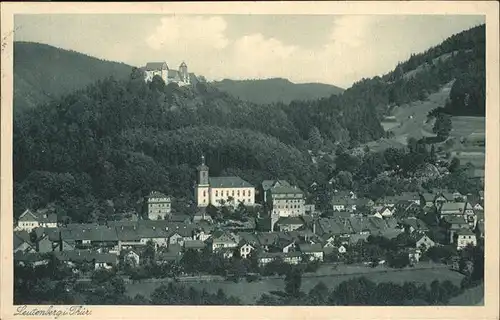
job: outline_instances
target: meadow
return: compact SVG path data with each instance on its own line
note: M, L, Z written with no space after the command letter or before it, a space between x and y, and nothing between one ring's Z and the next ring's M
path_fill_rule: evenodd
M220 288L228 295L236 296L245 304L253 304L260 298L262 294L274 291L284 290L284 279L266 279L255 282L246 282L244 279L237 283L231 281L209 282L190 282L185 285L192 286L199 290L205 289L209 292L214 293ZM381 273L371 273L366 277L375 282L386 282L403 283L406 281L412 281L429 285L433 280L449 280L459 287L463 275L445 268L439 269L409 270ZM303 277L301 290L307 292L320 282L322 282L332 290L343 281L362 276L361 275L326 275L315 277ZM127 294L132 297L139 293L148 297L161 282L145 282L141 283L132 283L126 284Z

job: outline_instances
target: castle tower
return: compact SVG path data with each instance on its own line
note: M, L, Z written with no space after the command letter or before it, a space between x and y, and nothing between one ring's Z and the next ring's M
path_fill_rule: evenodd
M197 203L197 207L206 207L210 203L209 188L209 178L208 174L209 170L205 163L205 158L202 154L201 161L201 165L197 167L198 175L198 179L196 187L195 196Z
M183 81L185 84L189 84L190 83L190 79L188 71L188 68L185 62L182 62L179 67L179 72L182 83Z

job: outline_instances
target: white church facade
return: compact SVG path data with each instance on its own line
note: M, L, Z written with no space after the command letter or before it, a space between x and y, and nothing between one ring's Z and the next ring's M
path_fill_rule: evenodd
M180 86L186 86L191 84L190 76L188 72L188 68L185 62L181 63L178 70L170 69L166 62L149 62L143 68L145 81L148 82L152 81L153 77L157 75L161 77L164 80L165 84L176 83Z
M197 167L198 175L198 180L195 189L195 198L198 207L206 207L210 204L217 207L225 205L231 205L235 206L241 203L247 206L255 206L255 188L253 185L237 176L219 177L209 177L209 169L205 162L204 156L202 156L202 161L201 165Z

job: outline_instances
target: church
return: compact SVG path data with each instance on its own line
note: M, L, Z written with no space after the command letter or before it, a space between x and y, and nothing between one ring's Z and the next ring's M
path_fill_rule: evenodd
M206 207L210 204L217 207L225 205L230 205L237 206L240 202L247 206L255 206L255 189L253 185L237 176L219 177L209 177L209 169L205 162L205 157L202 155L201 165L197 167L198 175L198 180L195 189L195 197L198 207Z
M176 83L180 86L186 86L191 84L190 76L188 72L188 68L185 62L181 63L178 70L169 69L169 68L166 62L148 62L143 69L146 83L151 81L155 75L159 76L164 80L165 84Z

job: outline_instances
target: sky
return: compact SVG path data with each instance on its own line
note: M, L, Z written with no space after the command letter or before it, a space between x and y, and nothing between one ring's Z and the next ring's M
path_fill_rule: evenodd
M147 62L166 61L170 69L177 69L182 60L186 62L190 72L205 76L208 80L286 78L295 83L318 82L332 84L345 88L362 79L384 74L392 70L398 62L407 60L412 53L418 53L438 44L450 36L485 22L485 16L455 15L173 15L45 14L32 15L16 15L14 41L27 41L43 43L108 60L122 62L135 66L144 66Z

